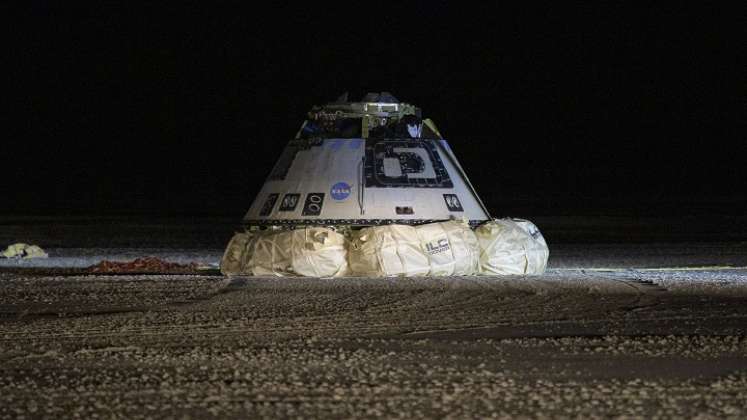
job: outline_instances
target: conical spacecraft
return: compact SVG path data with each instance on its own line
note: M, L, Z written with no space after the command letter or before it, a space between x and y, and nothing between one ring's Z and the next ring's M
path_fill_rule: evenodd
M519 219L492 220L449 145L431 120L423 117L420 109L411 104L401 102L388 92L367 94L361 101L349 101L346 94L333 102L312 108L295 137L286 146L243 220L245 230L232 236L221 261L221 272L226 275L339 277L446 276L485 274L541 274L545 269L549 252L543 237L533 223Z
M394 224L416 225L453 219L468 220L473 226L489 220L490 216L449 145L431 120L423 117L418 107L399 101L388 92L367 94L360 102L348 101L347 93L334 102L312 108L297 134L286 146L244 218L243 223L247 228L267 227L340 226L361 227Z

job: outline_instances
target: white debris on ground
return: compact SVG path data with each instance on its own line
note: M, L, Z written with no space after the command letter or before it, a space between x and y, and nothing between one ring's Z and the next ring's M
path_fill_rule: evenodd
M183 264L196 263L200 266L217 268L223 252L221 249L180 249L158 248L51 248L47 250L49 254L49 258L36 259L0 258L0 267L53 268L82 268L91 266L106 260L110 261L123 262L145 257L154 257L169 262Z
M44 252L42 248L36 245L31 245L23 243L14 243L16 244L9 245L5 251L0 255L6 258L21 258L25 259L38 258L47 258L48 254Z

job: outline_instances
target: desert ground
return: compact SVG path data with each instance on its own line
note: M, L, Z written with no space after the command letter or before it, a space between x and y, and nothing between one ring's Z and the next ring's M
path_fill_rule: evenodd
M218 260L233 227L220 221L138 222L0 218L0 245L22 239L44 246L51 258L32 262L0 260L0 418L144 418L267 417L333 418L366 417L431 418L550 417L745 418L747 407L747 242L733 235L672 237L653 242L640 224L604 219L598 223L613 230L595 237L569 219L539 221L551 248L548 272L542 276L423 278L226 278L215 272ZM187 275L92 275L79 270L102 259L125 260L149 254L175 262L198 262L203 269Z

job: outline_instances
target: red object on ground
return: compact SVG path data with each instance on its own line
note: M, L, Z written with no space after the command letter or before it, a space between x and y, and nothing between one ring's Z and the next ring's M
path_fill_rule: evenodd
M196 263L185 264L181 264L169 262L153 257L143 257L127 262L120 262L104 260L95 265L88 267L89 271L95 273L178 273L193 272L197 270L198 266Z

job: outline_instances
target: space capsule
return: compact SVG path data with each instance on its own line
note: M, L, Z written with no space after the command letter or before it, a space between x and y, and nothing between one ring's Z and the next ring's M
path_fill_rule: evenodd
M345 94L334 102L312 108L297 134L285 147L243 220L244 225L250 228L276 226L298 227L311 225L364 227L391 224L415 225L452 219L467 219L472 226L490 219L489 214L449 145L430 119L422 118L421 110L413 105L399 101L389 93L368 93L361 101L350 102Z
M243 220L245 231L236 233L229 243L221 261L221 272L227 275L334 277L343 276L391 277L476 275L482 273L499 274L538 274L544 271L548 255L546 243L534 225L522 220L491 220L488 212L448 144L431 119L423 118L419 108L399 101L388 92L367 94L361 101L350 102L345 94L334 102L312 108L295 137L285 147Z

